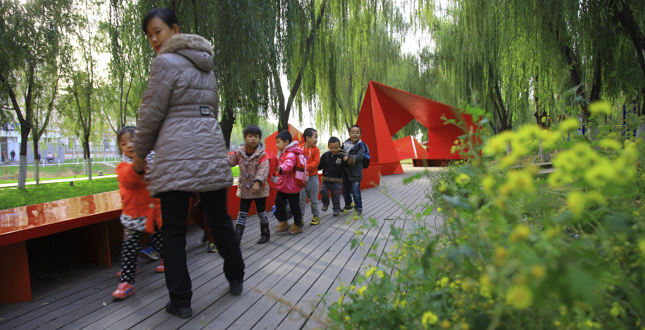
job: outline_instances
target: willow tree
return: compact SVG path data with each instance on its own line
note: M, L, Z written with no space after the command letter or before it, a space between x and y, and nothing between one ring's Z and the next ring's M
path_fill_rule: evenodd
M83 148L84 172L92 180L91 162L92 158L90 146L93 120L99 114L100 106L97 98L100 76L97 69L98 53L104 50L100 47L105 43L103 31L98 28L99 22L89 17L100 17L102 8L89 0L83 0L75 3L74 25L69 36L75 46L74 50L79 56L65 68L66 89L66 99L65 106L61 108L65 115L73 120L80 135Z
M317 127L327 127L330 131L342 127L348 129L357 119L365 92L370 79L391 85L387 80L389 73L397 70L396 66L403 61L400 50L401 46L400 40L407 28L401 13L392 1L330 1L328 10L323 17L315 42L314 55L311 60L311 65L303 82L303 91L296 97L297 104L308 101L310 109L314 110ZM395 87L404 88L398 83L408 81L404 79L394 83Z
M41 86L56 82L58 78L45 74L49 69L55 70L60 60L67 58L70 54L62 54L65 48L61 47L63 36L63 29L69 25L70 2L63 0L58 1L38 0L22 3L18 1L0 0L0 40L3 50L0 54L0 97L3 101L3 110L7 109L11 110L20 123L21 140L20 153L20 162L18 186L21 190L25 187L27 167L27 145L29 136L35 122L34 118L35 108L40 105L35 100L41 100L49 95L50 90ZM42 125L37 132L38 138L42 132ZM56 88L52 91L55 96ZM49 122L45 119L42 123Z
M148 78L150 65L147 65L153 57L153 52L140 26L141 19L139 9L136 3L130 2L125 3L121 0L110 0L108 20L101 24L102 28L107 28L109 36L110 61L109 66L110 80L107 86L108 92L104 93L105 102L102 113L114 134L122 127L136 122L139 108Z
M450 2L444 16L424 21L433 23L428 27L434 36L437 45L427 65L435 67L452 82L458 102L474 102L485 108L492 118L490 125L495 132L511 129L515 125L531 121L545 113L554 118L565 113L572 116L580 113L586 121L587 116L586 105L590 102L602 98L620 102L638 93L643 82L642 77L629 77L625 72L638 67L637 57L633 50L625 49L629 40L617 28L615 15L608 8L609 2L540 0L532 2L516 0L494 1L484 0ZM435 10L426 10L422 13L434 15Z

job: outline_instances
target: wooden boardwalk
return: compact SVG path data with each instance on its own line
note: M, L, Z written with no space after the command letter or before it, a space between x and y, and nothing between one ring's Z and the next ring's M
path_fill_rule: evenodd
M331 208L321 214L321 223L311 227L307 220L312 215L307 204L304 232L298 235L272 234L277 225L275 218L271 219L272 236L270 243L263 245L256 244L259 234L259 219L255 216L249 218L241 246L246 266L243 295L232 297L222 270L222 259L217 253L209 254L205 252L205 245L199 243L201 232L197 227L189 228L188 239L188 267L192 280L193 295L192 300L193 318L181 319L164 312L168 297L163 274L153 273L157 262L140 261L141 272L135 284L136 294L122 301L113 301L109 294L116 288L119 278L114 276L120 262L111 271L94 266L87 267L55 283L34 289L34 302L0 305L0 329L252 329L306 329L325 328L312 318L298 317L283 304L265 294L270 291L273 295L298 306L303 312L321 314L326 312L326 302L338 301L339 295L336 289L340 283L350 284L359 272L364 272L368 265L376 266L379 262L366 257L369 249L377 243L377 255L384 255L390 251L391 225L405 229L413 223L412 217L377 189L362 191L364 217L355 221L351 215L332 216ZM406 174L382 177L381 187L403 204L411 208L428 203L426 193L430 188L430 180L425 178L403 185L403 178L420 169L405 165ZM356 237L356 228L368 220L368 216L377 220L377 226ZM439 225L438 219L429 215L425 220L431 226ZM360 240L364 245L352 250L352 238ZM326 294L326 299L320 303L319 297Z

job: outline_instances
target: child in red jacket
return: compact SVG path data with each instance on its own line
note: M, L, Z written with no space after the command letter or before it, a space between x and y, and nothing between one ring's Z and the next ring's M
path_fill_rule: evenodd
M122 267L120 283L111 296L116 299L124 299L134 294L135 273L137 266L137 257L141 248L141 239L144 232L153 233L150 237L153 241L157 251L162 251L161 237L158 233L162 223L161 218L160 200L151 197L144 179L144 173L135 173L132 160L135 156L134 147L134 137L135 127L125 126L119 132L117 138L123 156L122 160L117 166L116 171L119 183L119 190L122 200L122 212L120 220L124 228L124 240L122 248ZM164 263L161 255L159 266L154 270L158 272L164 272Z
M302 149L307 160L307 170L308 180L307 184L300 193L299 204L304 219L304 215L307 197L309 198L312 215L311 225L318 225L320 221L318 203L318 197L320 186L318 175L318 166L320 162L320 151L316 145L318 140L318 134L316 130L312 128L306 128L303 134L305 142L299 146Z

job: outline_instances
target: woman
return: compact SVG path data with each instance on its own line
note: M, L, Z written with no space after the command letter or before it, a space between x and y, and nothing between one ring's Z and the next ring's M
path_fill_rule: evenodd
M166 311L182 318L192 317L191 300L192 295L191 282L186 263L186 223L190 197L195 192L199 193L220 254L224 259L224 272L229 282L231 293L238 296L241 292L244 273L244 264L226 204L227 187L232 186L233 178L227 160L227 150L217 118L218 108L217 84L213 71L213 53L210 43L200 36L179 33L178 19L169 8L159 8L151 11L144 17L142 27L157 55L152 64L148 85L141 104L137 131L135 135L135 171L143 172L146 165L145 157L151 150L155 151L154 164L151 168L149 189L152 196L161 199L162 223L161 231L164 242L165 276L170 299L166 306Z

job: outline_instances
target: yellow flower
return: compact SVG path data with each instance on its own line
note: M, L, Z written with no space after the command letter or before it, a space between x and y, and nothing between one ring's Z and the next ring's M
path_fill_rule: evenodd
M530 228L526 225L523 224L519 224L513 231L510 236L510 240L513 242L517 242L518 241L527 239L530 236L531 232Z
M377 273L377 275L379 278L383 278L384 276L384 272L382 270L378 270Z
M580 121L574 118L568 118L560 124L559 129L561 131L565 133L575 130L577 130L580 125Z
M561 324L561 322L557 320L554 321L554 326L559 327Z
M439 191L442 192L446 191L447 188L443 181L441 181L440 184Z
M586 199L584 193L577 191L572 191L567 198L567 204L569 209L572 213L573 217L577 219L581 216L583 211L584 211Z
M434 324L438 321L438 317L433 312L429 311L428 311L424 313L422 317L422 325L427 329L429 324Z
M590 113L594 114L603 115L611 115L611 107L607 102L603 101L596 101L591 103L590 103L587 108L588 109Z
M440 207L435 210L438 212L442 212L442 208Z
M470 178L467 174L463 173L460 173L455 180L455 182L459 185L463 185L469 182Z
M534 182L533 177L530 172L525 170L520 171L513 171L508 174L508 181L512 189L533 194L536 194L536 189L533 182Z
M493 176L489 175L486 175L482 181L482 186L484 190L487 194L492 195L494 194L493 189L493 188L495 184L495 180Z
M357 291L358 294L362 296L364 292L367 288L367 286L362 286L364 287L359 288Z
M618 151L622 149L622 145L618 141L611 139L604 139L599 142L599 146L604 149L609 149Z
M523 285L519 286L515 285L508 290L506 297L506 303L513 306L517 309L526 309L532 305L533 294L529 288Z
M542 117L541 120L542 123L546 123L546 117Z
M465 322L461 322L460 325L461 330L468 330L470 329L469 324Z
M372 275L377 269L376 267L373 267L367 271L365 275L367 276L365 277L371 277Z
M546 269L544 266L540 265L535 265L531 267L530 272L533 277L538 280L544 277L546 273Z
M452 326L451 325L450 321L444 319L440 324L443 329L448 329Z
M442 288L446 286L449 282L449 278L447 277L442 277L441 282L440 280L440 284Z
M496 247L494 251L494 260L496 265L501 266L504 262L507 254L507 250L503 247Z

